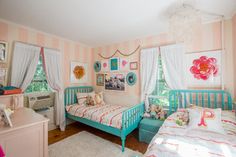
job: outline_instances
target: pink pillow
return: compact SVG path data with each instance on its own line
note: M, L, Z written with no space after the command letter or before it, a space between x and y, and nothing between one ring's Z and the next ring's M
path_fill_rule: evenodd
M189 129L200 129L206 131L211 131L223 134L225 134L225 132L222 126L221 117L221 110L220 108L216 109L204 108L190 108L188 109L189 113Z

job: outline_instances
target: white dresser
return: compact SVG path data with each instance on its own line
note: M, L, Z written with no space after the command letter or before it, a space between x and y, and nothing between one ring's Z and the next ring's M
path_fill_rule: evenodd
M31 109L27 108L20 108L15 110L11 117L13 127L5 126L1 123L0 126L0 144L2 147L6 155L6 157L47 157L48 155L48 119L37 113Z

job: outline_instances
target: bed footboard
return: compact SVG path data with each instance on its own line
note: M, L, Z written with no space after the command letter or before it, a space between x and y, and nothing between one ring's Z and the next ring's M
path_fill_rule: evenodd
M140 121L141 121L144 111L144 102L141 103L130 108L122 113L122 128L121 133L122 147L122 151L124 151L125 145L126 136L136 128L138 127Z

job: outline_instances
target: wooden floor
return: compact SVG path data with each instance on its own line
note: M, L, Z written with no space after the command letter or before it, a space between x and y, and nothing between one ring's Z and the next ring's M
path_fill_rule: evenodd
M49 145L59 141L65 138L82 131L86 131L98 136L102 138L110 141L117 144L121 145L121 141L120 138L110 134L104 132L94 128L88 126L78 122L76 122L67 126L65 131L63 132L62 132L58 129L53 130L48 132L48 141ZM132 133L127 136L126 143L126 147L136 151L138 151L144 154L147 148L148 144L143 143L138 141L138 130L134 130Z

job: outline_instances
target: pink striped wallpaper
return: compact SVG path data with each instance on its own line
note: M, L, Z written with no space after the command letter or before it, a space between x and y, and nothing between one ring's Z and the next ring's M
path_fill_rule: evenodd
M232 25L233 31L233 48L234 54L233 52L234 56L233 54L234 58L234 72L235 70L234 75L234 88L235 86L234 91L235 95L236 93L236 69L235 71L236 67L236 61L235 63L236 57L236 14L235 14L232 21L233 27Z
M52 35L29 28L12 23L6 21L0 20L0 40L8 41L9 45L8 61L7 65L0 65L1 67L5 66L10 68L11 57L12 51L12 46L14 41L20 41L28 43L36 44L42 46L59 49L63 56L63 70L64 83L65 87L70 86L77 85L79 84L71 84L69 76L70 76L70 61L79 61L84 63L88 63L89 69L89 78L88 83L81 85L94 85L96 91L104 91L103 87L96 86L96 74L93 69L93 63L98 60L103 60L97 55L100 53L105 56L109 56L117 49L127 54L135 49L139 45L143 48L169 44L174 42L171 36L167 33L162 33L158 35L151 36L144 38L106 45L98 47L92 48L83 44ZM217 22L204 25L195 31L193 41L186 46L188 52L197 51L213 50L222 48L221 42L222 42L221 26L221 22ZM139 66L138 70L132 71L137 74L138 78L136 85L132 86L127 86L127 90L124 92L105 92L112 101L118 102L130 99L131 103L135 103L139 101L140 91L140 87ZM234 34L233 37L234 45L234 58L236 58L236 17L235 15L232 21ZM234 73L235 78L227 79L227 82L230 82L228 86L226 83L226 88L236 92L235 88L229 85L233 83L233 81L236 86L236 77ZM139 61L139 51L133 55L127 58L131 61ZM233 72L233 65L236 69L236 65L229 64L226 68ZM233 33L227 28L224 29L229 30L229 34ZM228 38L223 41L228 43ZM127 73L130 71L125 71L122 73ZM117 55L117 57L122 57L124 56ZM231 57L227 59L233 60ZM126 96L127 99L122 97ZM231 51L226 53L232 53Z
M174 42L171 36L167 33L163 33L161 34L141 39L131 40L133 41L127 41L119 43L116 43L99 47L93 48L93 52L95 56L93 62L99 60L103 60L102 58L98 56L99 52L105 56L110 56L117 48L123 52L127 54L132 51L139 45L143 48L169 44ZM192 42L187 45L187 52L200 51L214 50L218 49L222 49L222 43L221 22L216 22L214 23L206 24L201 26L199 29L194 32L194 37ZM140 94L140 86L139 69L134 72L137 74L138 78L138 82L133 86L127 86L126 94L125 95L128 97L138 101ZM124 96L124 93L122 94L118 92L114 93L116 94L111 94L107 92L113 100L116 99L118 101L122 99L121 96ZM131 61L139 61L139 52L137 52L137 53L127 58ZM104 91L104 88L98 86L97 85L96 90L100 91ZM94 80L93 83L95 87L96 85L95 78L96 78L95 73L93 76ZM118 57L122 57L124 56L118 55L116 56ZM226 87L229 88L233 88L231 87ZM128 72L123 72L126 73Z
M92 75L92 66L91 62L92 58L91 48L83 44L75 42L56 36L45 33L12 23L5 21L0 21L0 40L7 41L9 44L8 61L7 65L3 65L2 63L1 67L6 66L10 68L11 57L13 44L14 41L19 41L38 45L56 49L59 49L60 51L63 55L63 69L64 85L65 87L70 86L76 85L77 84L72 84L71 85L69 75L70 77L70 61L77 61L85 63L88 63L89 71L88 70L89 78L88 83L82 85L90 85L92 82L91 73Z

